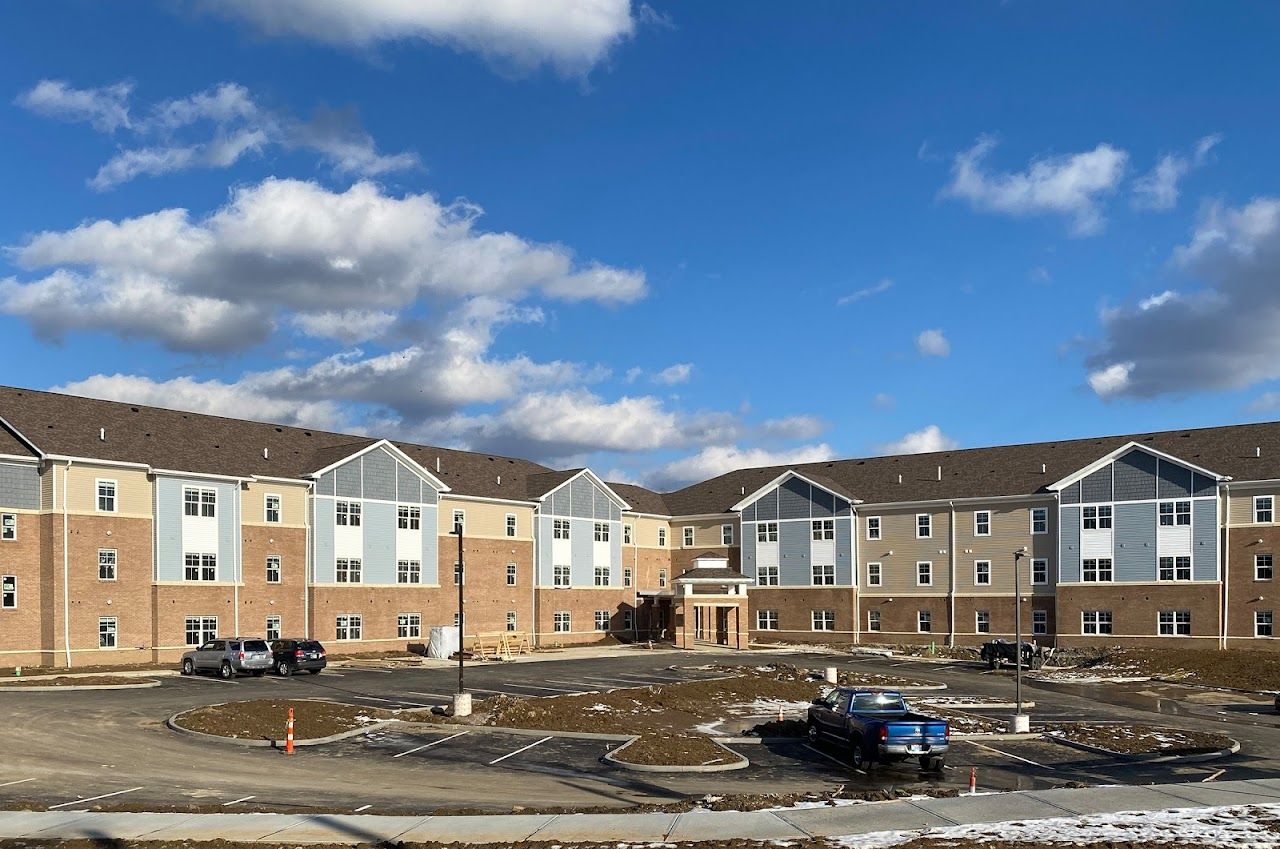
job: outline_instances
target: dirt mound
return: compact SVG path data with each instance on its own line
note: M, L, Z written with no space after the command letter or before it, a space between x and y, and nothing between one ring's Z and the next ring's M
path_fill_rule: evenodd
M791 719L782 721L774 720L756 725L747 732L752 736L765 737L806 737L807 729L806 722L799 720Z
M103 675L97 675L77 677L61 676L49 676L45 675L19 679L7 682L0 686L0 693L6 688L41 687L53 686L58 687L85 686L114 686L133 685L145 683L154 683L155 679L146 678Z
M251 700L203 707L181 714L175 722L181 727L190 730L229 738L279 740L284 739L288 710L291 706L295 713L295 740L303 740L324 737L356 729L380 720L391 718L391 714L377 709L310 700Z
M700 735L647 734L615 752L613 757L624 762L645 765L679 766L712 765L732 763L741 759L730 752L712 742L710 738Z
M1046 731L1052 736L1125 755L1190 755L1219 751L1232 746L1232 741L1223 735L1146 725L1114 724L1063 723L1047 725L1037 729Z

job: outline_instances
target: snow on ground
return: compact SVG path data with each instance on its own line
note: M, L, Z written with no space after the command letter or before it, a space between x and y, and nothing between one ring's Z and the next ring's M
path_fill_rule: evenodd
M1052 844L1086 845L1107 842L1145 842L1239 849L1280 849L1280 832L1271 829L1280 823L1280 805L1250 805L1143 812L1129 812L950 827L910 831L892 831L837 837L832 840L847 849L888 849L924 837L936 840L967 840L975 842L1018 841Z
M740 703L729 706L728 710L735 715L744 716L777 716L780 709L785 714L805 714L810 705L809 701L794 701L765 698L761 698L747 703Z
M1152 677L1135 668L1127 668L1096 667L1087 671L1063 670L1047 671L1043 670L1026 675L1032 679L1063 683L1088 684L1113 683L1131 683L1149 681Z

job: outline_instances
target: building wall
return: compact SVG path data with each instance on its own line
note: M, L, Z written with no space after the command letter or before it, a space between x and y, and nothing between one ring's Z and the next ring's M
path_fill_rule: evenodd
M1058 588L1056 618L1058 626L1057 646L1102 645L1126 645L1139 647L1189 645L1205 648L1216 646L1219 632L1220 588L1217 584L1184 584L1110 585L1066 585ZM1160 610L1182 610L1191 612L1192 637L1158 637L1157 619ZM1082 612L1087 610L1111 611L1113 621L1112 635L1107 636L1082 635Z
M902 594L889 595L881 593L872 594L864 592L859 597L860 618L862 630L861 643L944 644L952 627L950 619L950 607L947 597L938 595ZM931 615L932 627L927 633L918 629L919 611L926 611ZM869 631L870 612L878 612L880 616L880 631Z
M608 568L607 587L622 588L622 519L621 508L606 491L585 475L580 475L567 481L546 495L536 519L539 550L538 555L538 586L554 587L555 566L569 566L571 586L575 588L594 587L596 567ZM554 539L554 525L557 520L570 522L569 540ZM597 525L604 531L597 535Z
M937 507L915 508L859 508L860 520L858 524L860 537L858 543L859 583L865 592L883 595L913 595L929 596L948 591L950 584L950 542L951 522L949 510ZM873 588L867 581L867 563L881 563L883 586ZM932 583L928 587L917 584L917 563L928 562L932 564ZM918 514L928 514L931 520L931 535L925 539L916 537L917 518ZM881 540L866 540L867 519L876 516L881 519Z
M671 523L673 548L686 548L701 549L726 547L723 541L723 528L727 525L730 529L731 540L730 546L737 547L740 541L740 524L737 517L730 513L722 517L704 518L672 518ZM693 543L689 546L684 545L686 527L693 528Z
M539 646L595 642L613 632L623 633L624 611L635 609L635 597L630 591L617 588L585 589L574 588L564 589L539 588L537 614ZM571 630L567 632L555 632L554 625L556 611L570 613ZM609 631L596 630L594 622L595 611L609 611Z
M14 513L16 518L17 539L0 542L0 581L13 580L17 595L15 609L0 609L0 667L36 665L49 662L46 628L48 602L42 561L45 518L36 511L17 508L12 502L23 500L1 495L6 503L0 504L0 512Z
M752 640L759 642L790 642L840 644L852 644L855 640L854 610L857 591L850 587L793 588L752 586L748 590L748 622ZM831 631L814 631L811 613L815 610L830 610L835 612L835 628ZM775 610L778 614L778 630L762 630L758 628L757 613L763 610Z
M788 587L814 586L814 565L834 566L835 586L848 587L854 586L852 542L852 517L849 501L797 477L791 477L745 506L741 513L741 569L747 577L758 578L760 567L778 567L779 586ZM832 523L833 539L814 540L814 521ZM760 539L761 524L771 527L777 523L777 541Z

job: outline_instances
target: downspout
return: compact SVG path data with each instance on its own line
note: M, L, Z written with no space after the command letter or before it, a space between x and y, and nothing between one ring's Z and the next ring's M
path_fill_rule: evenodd
M948 644L953 648L956 644L956 554L955 550L956 542L956 516L954 501L949 501L950 516L949 523L949 545L950 565L949 572L950 576L949 583L949 637Z
M314 492L315 481L310 481L307 486L307 490L304 497L304 564L303 587L303 607L304 619L303 630L304 638L310 639L310 619L309 602L314 552L312 534L312 512L314 508Z
M69 554L68 550L69 538L67 496L69 489L69 469L74 461L68 460L64 472L64 483L62 496L63 518L63 631L65 656L67 669L72 667L72 654L70 646L69 611ZM55 472L55 499L56 497L56 476Z
M233 567L236 571L233 575L233 632L238 636L240 632L239 586L243 579L242 546L243 527L241 519L243 493L238 482L236 488L236 496L233 507L236 529Z
M539 537L541 530L540 520L541 514L541 506L535 506L533 514L532 526L533 548L533 573L531 577L531 611L530 646L535 650L538 646L538 584L540 572L540 542Z
M638 545L636 541L636 523L632 524L631 544L633 551L632 584L632 621L633 625L632 632L633 641L639 642L639 606L638 583L639 576L638 563ZM739 526L738 534L742 533Z
M860 594L859 538L856 509L851 506L850 514L851 522L851 546L852 568L851 581L854 593L853 604L854 625L853 632L854 645L858 645L861 641Z
M1222 605L1220 649L1227 649L1229 610L1229 598L1230 532L1231 524L1230 501L1230 483L1223 483L1225 498L1225 515L1223 553L1220 561L1222 572Z

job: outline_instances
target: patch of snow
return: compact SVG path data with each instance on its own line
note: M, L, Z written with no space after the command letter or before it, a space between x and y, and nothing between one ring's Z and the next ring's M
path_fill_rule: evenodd
M747 703L740 703L731 705L727 708L731 713L748 716L769 716L776 717L781 709L784 714L805 714L810 704L808 701L795 701L765 698L761 698Z
M586 709L587 711L600 712L611 712L612 708L607 705L600 703L598 703Z

